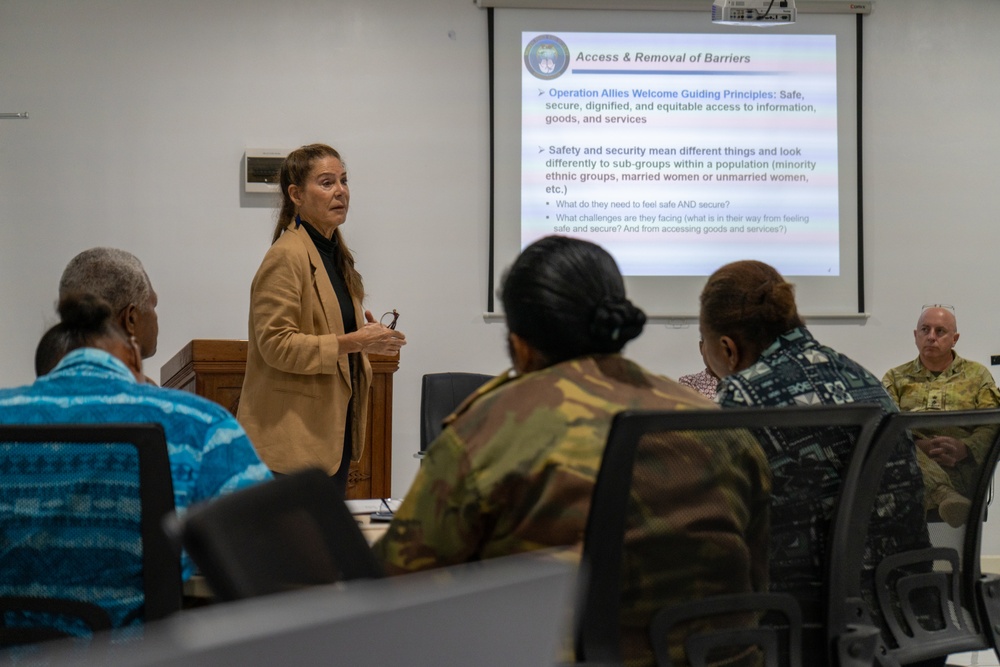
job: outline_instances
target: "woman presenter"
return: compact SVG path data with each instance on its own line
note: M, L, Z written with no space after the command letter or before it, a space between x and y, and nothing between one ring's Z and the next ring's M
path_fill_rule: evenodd
M351 459L359 460L363 449L372 373L367 354L393 355L406 343L403 333L377 322L369 311L363 311L364 284L340 230L347 217L350 197L347 170L338 152L327 145L311 144L290 152L279 172L282 201L272 242L251 285L248 357L238 416L263 462L276 474L286 474L307 467L323 468L345 493Z

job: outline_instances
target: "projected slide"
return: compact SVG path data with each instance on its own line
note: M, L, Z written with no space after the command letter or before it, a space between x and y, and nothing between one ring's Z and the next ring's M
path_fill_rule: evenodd
M706 276L725 262L753 257L771 264L788 276L836 276L840 271L836 39L833 35L607 33L522 31L521 120L521 246L553 232L587 239L606 247L629 276Z

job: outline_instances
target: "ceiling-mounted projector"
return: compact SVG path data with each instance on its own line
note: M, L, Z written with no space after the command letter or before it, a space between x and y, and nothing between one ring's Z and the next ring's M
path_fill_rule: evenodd
M796 15L795 0L713 0L712 9L712 22L718 24L749 26L765 26L786 25L795 23Z

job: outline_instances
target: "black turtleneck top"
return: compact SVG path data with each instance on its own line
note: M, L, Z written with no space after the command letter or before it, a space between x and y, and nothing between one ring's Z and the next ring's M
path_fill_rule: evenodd
M338 268L337 257L341 250L335 234L328 240L310 224L297 216L295 222L305 228L318 251L338 299L345 333L355 332L358 327L353 302L344 278ZM341 480L342 489L346 490L352 452L352 431L350 420L344 431L343 453L340 470L333 477ZM353 382L355 375L357 353L348 354L350 374ZM356 409L353 396L348 407L349 413Z
M321 256L323 263L339 302L345 333L350 333L356 331L358 327L355 315L354 305L348 288L345 281L338 268L337 257L340 252L340 247L335 234L332 238L326 238L309 223L297 217L296 223L301 225L305 228Z

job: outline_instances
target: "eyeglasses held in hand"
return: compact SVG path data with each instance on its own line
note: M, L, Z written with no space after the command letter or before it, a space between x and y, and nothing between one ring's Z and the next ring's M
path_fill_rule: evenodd
M384 326L390 329L395 330L399 314L395 308L391 312L387 312L382 315L380 319L380 323Z

